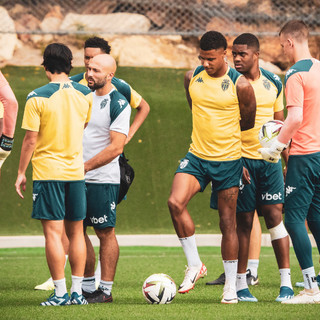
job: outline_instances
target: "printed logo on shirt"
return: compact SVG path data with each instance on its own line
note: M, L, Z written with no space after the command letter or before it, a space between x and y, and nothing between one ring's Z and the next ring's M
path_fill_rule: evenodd
M126 101L122 99L119 99L118 102L120 106L120 110L125 104L126 106Z
M37 200L36 199L38 195L38 194L33 193L33 202Z
M296 69L292 69L294 68L290 69L289 69L286 74L285 76L286 80L290 75L291 73L296 72Z
M70 88L70 85L66 83L65 83L62 88L62 89L66 89Z
M229 88L230 82L228 79L224 79L221 84L221 87L223 91L225 91Z
M274 73L273 77L275 80L281 82L281 80L279 76L275 74Z
M115 202L112 202L110 206L111 210L114 211L116 207L116 206Z
M204 83L203 79L201 78L203 77L199 77L195 82L202 83Z
M27 97L28 98L34 95L36 95L38 94L34 91L33 91L29 93Z

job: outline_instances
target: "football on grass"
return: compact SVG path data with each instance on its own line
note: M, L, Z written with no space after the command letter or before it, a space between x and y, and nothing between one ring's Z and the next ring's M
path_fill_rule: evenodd
M283 125L283 122L279 120L271 120L267 122L266 122L261 128L259 132L259 136L258 136L260 144L262 145L262 147L266 148L270 147L274 139L278 136Z
M174 298L176 294L176 287L175 283L171 277L162 273L154 274L148 277L143 284L142 288L142 292L144 297L148 303L153 304L166 304L170 303Z

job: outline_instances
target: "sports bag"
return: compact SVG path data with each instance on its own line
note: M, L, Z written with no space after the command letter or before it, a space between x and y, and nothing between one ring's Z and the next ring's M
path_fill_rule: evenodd
M118 200L118 204L123 200L127 193L133 181L135 175L134 170L128 163L129 159L126 158L124 153L122 153L119 158L120 172L120 186Z

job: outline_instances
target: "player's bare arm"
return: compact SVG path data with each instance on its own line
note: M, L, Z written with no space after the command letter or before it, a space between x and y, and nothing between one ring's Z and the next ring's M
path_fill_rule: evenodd
M186 96L190 109L192 109L192 102L189 91L189 85L192 77L193 71L194 70L190 70L186 72L184 79L184 84L186 95Z
M109 163L123 152L123 149L125 144L126 136L125 134L114 131L110 131L110 134L111 144L96 155L92 158L84 163L84 169L85 173L92 170L96 169Z
M0 136L1 136L3 128L3 118L0 118Z
M241 118L240 123L241 131L249 130L254 127L255 122L256 108L256 101L254 91L248 80L243 76L241 76L238 81L237 86L236 86L239 104Z
M150 110L150 107L148 103L142 98L140 103L138 107L136 108L137 112L136 113L133 121L130 127L129 131L128 136L125 143L126 144L129 142L140 127L148 115Z
M18 174L15 185L16 191L21 198L25 198L22 194L21 189L21 187L24 192L26 189L26 184L27 180L25 175L28 165L30 161L37 142L38 132L31 131L27 130L22 144L21 151L18 173Z

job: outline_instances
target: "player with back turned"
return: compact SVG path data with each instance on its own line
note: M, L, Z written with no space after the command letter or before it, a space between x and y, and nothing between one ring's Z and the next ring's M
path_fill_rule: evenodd
M281 303L287 304L307 304L320 303L320 294L315 273L312 257L312 247L305 224L307 218L309 228L315 239L319 251L320 245L320 131L319 127L320 119L320 92L319 88L320 78L320 61L312 57L308 45L308 39L309 33L308 28L303 21L293 20L286 23L280 31L280 43L284 53L293 65L287 72L285 78L285 91L288 114L280 133L269 148L261 148L260 152L266 161L274 163L278 162L282 151L292 138L285 182L285 225L291 238L295 252L303 274L305 289L292 299Z
M249 83L239 72L229 67L225 60L226 55L227 41L221 33L214 31L209 31L203 35L200 41L199 59L202 64L193 71L188 71L185 76L185 87L187 100L192 111L193 124L192 141L188 154L181 161L174 178L168 204L174 226L186 256L188 264L184 279L178 290L179 293L185 293L193 289L196 281L205 275L207 271L198 254L195 237L195 225L187 209L187 204L196 193L202 192L210 181L218 193L218 207L222 237L221 250L226 276L226 281L224 289L222 303L237 303L236 282L238 251L238 240L236 230L236 205L239 187L239 182L242 174L241 153L241 130L251 129L254 125L256 106L254 94L252 87Z
M33 178L33 205L32 218L40 220L43 228L47 261L54 284L55 290L48 300L40 304L44 306L59 306L71 304L88 304L82 293L82 287L86 258L86 248L83 230L83 220L86 215L86 200L82 146L83 131L90 118L92 102L91 89L69 80L68 75L72 67L72 54L69 48L59 43L52 43L46 47L43 56L43 66L50 83L34 90L28 95L23 118L22 127L26 131L22 146L17 179L15 185L17 193L23 198L21 190L25 191L27 182L26 171L32 156ZM71 298L68 294L64 270L65 258L62 237L65 229L70 243L70 261L72 276Z

